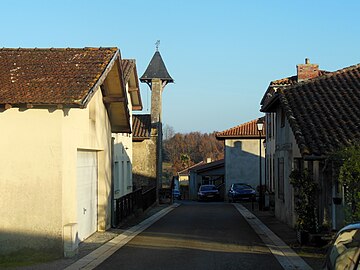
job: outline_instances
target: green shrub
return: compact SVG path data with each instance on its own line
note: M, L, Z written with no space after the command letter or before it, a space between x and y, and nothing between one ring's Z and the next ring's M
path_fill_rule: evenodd
M360 221L360 144L358 143L344 148L338 152L343 162L340 168L339 177L339 183L344 186L344 192L345 214L345 222L350 223Z
M305 171L293 170L290 175L290 182L294 188L295 208L295 212L297 213L297 217L296 228L301 231L306 231L310 233L316 233L318 230L318 225L316 209L316 202L318 186L313 180L310 175L308 170L303 170Z

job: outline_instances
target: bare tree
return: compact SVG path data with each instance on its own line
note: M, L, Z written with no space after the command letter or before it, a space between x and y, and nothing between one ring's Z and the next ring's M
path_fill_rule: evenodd
M163 138L164 140L168 140L174 136L175 135L175 131L173 127L167 124L165 124L165 126L163 128Z
M207 133L203 134L198 132L185 133L187 134L176 133L171 137L164 141L164 160L171 163L175 172L179 171L183 169L208 158L210 158L215 161L224 157L224 147L223 142L217 140L215 136L215 132L208 134Z

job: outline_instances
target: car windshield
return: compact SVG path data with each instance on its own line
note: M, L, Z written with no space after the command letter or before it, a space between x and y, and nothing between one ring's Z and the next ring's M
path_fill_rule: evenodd
M205 186L201 186L200 188L200 191L206 191L217 190L215 186L209 185Z
M234 184L233 189L236 190L253 189L252 188L252 187L248 185L244 184Z

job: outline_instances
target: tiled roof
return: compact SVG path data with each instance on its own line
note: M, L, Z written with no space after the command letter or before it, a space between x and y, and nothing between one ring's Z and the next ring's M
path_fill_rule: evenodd
M188 167L189 168L186 168L178 172L179 175L188 175L190 170L202 165L206 162L204 161L200 161L200 162Z
M173 83L174 81L170 75L169 74L163 61L159 51L156 51L147 68L143 75L141 76L140 81L143 82L150 82L151 80L155 78L160 79L163 81L167 81L169 83Z
M196 171L194 172L198 173L204 172L216 169L223 167L224 167L225 164L224 159L220 159L209 163L202 164L198 166L196 166L190 169L189 171Z
M216 133L216 138L220 140L224 139L239 138L259 138L259 133L257 129L257 123L258 119L254 119L256 120L253 120L229 129L221 132ZM261 136L265 137L266 132L265 128L265 124L264 123L263 130ZM265 119L265 117L262 117L263 122Z
M133 140L136 141L141 141L147 139L149 139L151 134L151 115L149 114L133 114L132 119Z
M342 146L348 145L349 143L360 139L360 64L359 64L307 81L298 84L284 90L280 90L277 94L281 105L284 108L298 145L303 155L307 155L320 156L328 154Z
M0 49L0 104L6 104L18 106L22 104L45 105L58 105L79 106L83 105L88 95L103 73L110 62L118 51L118 48L87 48L75 49L71 48L65 49L5 49Z
M261 105L263 105L270 101L276 91L279 89L294 85L298 83L298 77L299 76L296 75L292 76L276 80L270 82L269 86L263 97L261 101ZM331 73L329 71L321 70L319 70L319 76L322 76L326 74Z

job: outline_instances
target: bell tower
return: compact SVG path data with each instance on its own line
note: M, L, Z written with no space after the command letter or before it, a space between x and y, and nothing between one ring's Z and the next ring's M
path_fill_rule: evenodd
M162 186L162 93L165 87L169 83L173 83L174 81L168 72L158 49L160 43L159 39L156 43L156 50L147 68L144 73L140 78L140 81L147 84L150 88L151 92L151 139L153 141L154 149L153 149L155 153L151 154L152 158L150 159L155 163L151 166L155 169L154 175L156 175L156 193L157 201L159 198L159 190Z
M142 76L141 75L140 81L148 84L152 92L151 97L151 119L152 123L161 123L162 119L162 92L165 87L168 83L173 83L174 81L168 72L158 49L160 42L159 39L156 43L156 51L151 60L146 70Z

